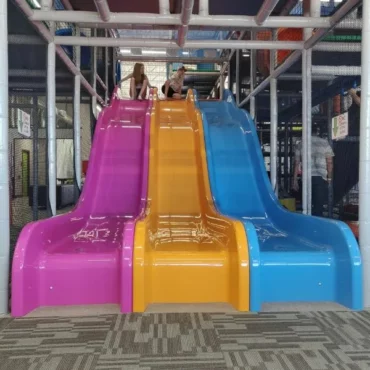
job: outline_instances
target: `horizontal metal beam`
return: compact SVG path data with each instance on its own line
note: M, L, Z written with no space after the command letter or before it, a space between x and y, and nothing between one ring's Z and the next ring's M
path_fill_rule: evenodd
M288 74L283 74L279 76L279 80L292 81L302 81L302 75L300 74L296 74L290 73ZM334 76L330 75L312 75L312 80L321 81L325 81L332 80Z
M28 18L33 21L52 21L76 23L94 25L95 28L127 28L133 25L168 26L180 26L181 22L180 15L144 13L112 13L108 22L102 20L97 12L85 11L50 11L34 10L32 15ZM200 15L193 15L190 20L189 26L219 28L240 29L261 27L257 23L254 16L244 16L232 15L228 16L222 15L210 15L206 16ZM264 22L263 26L267 28L279 28L283 27L292 28L302 28L306 27L319 28L325 28L330 27L329 18L306 17L288 16L271 16Z
M145 61L168 62L180 62L185 64L187 63L191 64L204 63L221 63L227 60L224 58L211 58L189 57L186 56L182 57L177 57L165 56L161 55L157 56L138 55L136 56L134 55L118 54L117 59L123 61Z
M205 71L200 71L196 70L192 71L190 70L184 73L186 74L184 75L189 76L220 76L220 71L209 72ZM226 74L225 72L224 70L224 74Z
M145 47L179 49L179 47L175 40L167 39L132 39L118 38L116 39L100 37L88 37L66 36L55 36L54 40L57 45L64 45L106 47ZM184 48L189 49L219 49L223 48L234 49L258 49L281 50L302 50L305 43L298 41L270 41L248 40L192 40L190 41L186 41Z

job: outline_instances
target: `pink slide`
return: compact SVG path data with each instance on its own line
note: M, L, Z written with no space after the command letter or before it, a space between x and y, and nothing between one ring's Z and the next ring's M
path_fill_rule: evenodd
M132 312L132 261L135 221L144 214L147 192L148 162L151 101L121 101L114 96L112 104L101 113L96 128L86 181L77 207L70 213L30 224L23 229L17 244L13 261L12 276L12 316L22 316L40 306L75 305L120 303L122 312Z

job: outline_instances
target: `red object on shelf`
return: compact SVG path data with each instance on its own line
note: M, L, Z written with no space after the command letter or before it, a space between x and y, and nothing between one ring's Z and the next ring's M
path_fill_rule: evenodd
M84 176L86 176L88 167L88 162L90 161L86 160L84 161L82 161L82 171Z
M277 36L278 41L303 41L303 30L300 28L279 28ZM257 55L257 65L261 74L267 77L270 73L270 50L258 50ZM276 65L280 65L290 54L293 50L277 50L277 56ZM271 31L266 31L257 32L257 40L271 40L272 35Z
M359 238L359 225L358 221L348 221L347 224L350 228L357 239Z
M278 36L278 40L281 41L302 41L303 39L303 29L295 28L281 28L283 29L279 29ZM277 53L277 65L280 65L292 51L290 50L279 50Z

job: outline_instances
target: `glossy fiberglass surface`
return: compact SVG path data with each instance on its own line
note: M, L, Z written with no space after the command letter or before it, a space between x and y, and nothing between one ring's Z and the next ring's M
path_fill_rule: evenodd
M147 193L147 184L150 108L151 102L123 101L114 98L111 105L101 113L96 128L86 181L78 204L74 211L67 214L27 225L22 232L17 244L13 262L12 279L12 315L21 316L39 306L86 304L120 303L122 311L132 311L132 260L133 236L135 220L145 208L145 201Z
M209 185L205 156L202 126L199 112L195 108L191 90L186 101L154 101L151 122L149 184L146 218L136 223L134 250L134 311L144 311L149 303L178 303L231 302L238 310L249 310L249 274L248 251L244 229L242 223L232 221L217 214L213 206Z
M247 234L251 265L251 310L259 310L263 302L316 301L335 301L346 306L357 309L362 308L362 271L360 254L356 240L346 225L336 221L305 216L289 212L281 207L273 192L266 172L254 123L246 112L237 108L230 92L225 90L224 101L210 102L200 100L199 105L202 112L209 172L212 194L217 208L221 213L243 221Z

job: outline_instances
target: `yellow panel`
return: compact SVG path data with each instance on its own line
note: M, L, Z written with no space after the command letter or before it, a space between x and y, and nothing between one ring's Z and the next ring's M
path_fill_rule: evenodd
M284 206L289 210L293 212L297 211L296 210L296 199L294 198L283 198L285 199L280 199L280 203Z
M216 212L213 203L209 183L203 135L203 130L200 112L195 109L193 93L189 91L187 99L180 101L159 101L155 98L151 119L148 203L145 218L137 223L135 231L134 254L134 312L143 312L149 303L187 303L228 302L241 311L249 311L249 260L246 236L242 223L225 218Z

